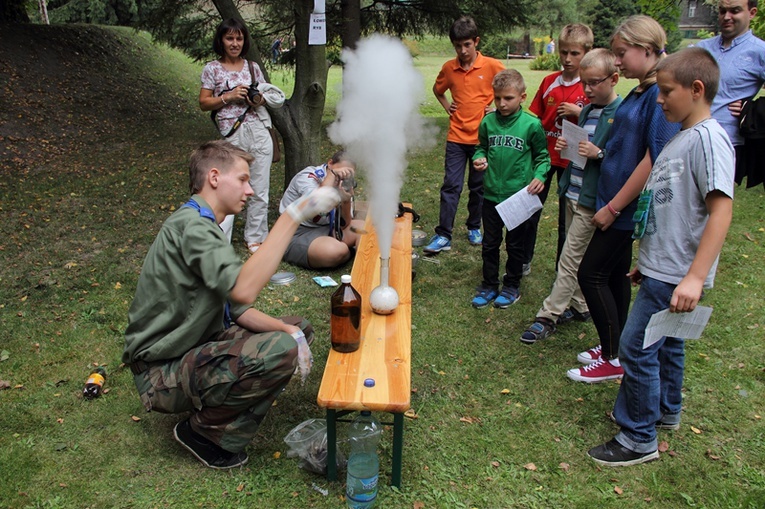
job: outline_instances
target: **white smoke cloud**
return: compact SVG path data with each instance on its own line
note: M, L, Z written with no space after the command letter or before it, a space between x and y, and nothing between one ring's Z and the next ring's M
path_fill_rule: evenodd
M410 53L400 40L382 35L374 35L359 42L355 51L345 50L342 55L345 66L343 76L343 96L337 108L337 119L328 129L330 138L335 144L343 146L350 156L367 175L368 191L372 216L382 257L389 258L394 224L404 172L407 166L407 150L424 146L435 141L435 127L429 124L419 114L419 107L424 97L423 78L415 68Z

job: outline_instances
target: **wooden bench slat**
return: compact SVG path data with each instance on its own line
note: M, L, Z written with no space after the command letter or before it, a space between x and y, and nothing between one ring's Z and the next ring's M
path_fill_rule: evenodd
M377 237L369 215L365 227L368 233L362 236L352 271L352 284L362 296L361 345L358 351L348 354L330 350L317 400L319 407L342 410L366 410L402 413L410 408L411 383L411 216L407 214L396 219L390 259L389 283L399 294L399 305L391 315L378 315L373 312L369 303L369 295L380 283L380 258ZM364 387L364 381L367 377L375 380L375 386L371 388Z

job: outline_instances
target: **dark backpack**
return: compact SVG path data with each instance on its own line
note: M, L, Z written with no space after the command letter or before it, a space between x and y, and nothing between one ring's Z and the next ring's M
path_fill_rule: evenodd
M749 99L744 101L740 116L739 127L739 131L742 137L746 140L754 140L765 139L765 101L762 97L758 99Z

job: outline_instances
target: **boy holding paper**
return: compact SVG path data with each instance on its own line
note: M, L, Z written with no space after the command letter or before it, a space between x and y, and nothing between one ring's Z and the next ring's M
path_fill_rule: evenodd
M567 148L572 149L586 160L586 164L580 166L573 161L569 163L559 182L559 192L565 212L565 228L567 233L558 264L557 276L550 294L546 297L533 322L522 334L520 340L528 345L546 338L556 330L556 324L564 324L573 320L586 321L590 316L586 302L577 281L578 268L595 230L592 220L596 210L596 197L600 168L604 153L602 149L608 139L616 110L622 101L614 91L619 78L614 55L608 49L598 48L587 53L581 60L579 73L584 90L590 103L583 108L579 118L579 124L587 133L589 140L579 142L578 146L571 146L563 136L557 138L555 149L560 152Z
M505 247L508 256L500 292L498 275L500 254L504 224L496 208L498 204L527 187L530 194L539 194L544 188L545 177L550 169L550 159L544 130L539 119L524 111L521 106L526 97L526 86L522 76L518 71L509 69L496 74L492 82L496 110L482 119L478 133L479 142L473 158L473 163L476 170L484 172L484 196L482 212L484 235L482 247L483 279L472 301L473 308L483 308L493 301L496 308L505 309L520 298L519 289L527 243L532 241L532 224L529 219L505 233Z
M629 466L659 458L656 428L679 429L684 368L684 339L664 336L656 343L643 347L646 326L652 315L667 308L673 314L695 310L703 289L712 287L719 255L732 218L734 151L726 132L710 115L710 106L718 90L719 68L712 55L702 48L689 48L669 56L657 64L658 102L669 122L679 122L682 130L668 141L654 163L640 200L646 204L635 212L635 238L641 238L637 267L629 273L632 283L641 285L621 335L619 356L624 373L612 416L621 429L612 440L590 450L588 454L597 463L610 466Z

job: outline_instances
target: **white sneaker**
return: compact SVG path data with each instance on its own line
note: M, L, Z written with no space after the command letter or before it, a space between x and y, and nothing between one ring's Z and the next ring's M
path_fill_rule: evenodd
M591 364L601 359L602 355L602 351L601 344L595 347L585 351L581 352L577 355L577 359L579 363L586 364Z

